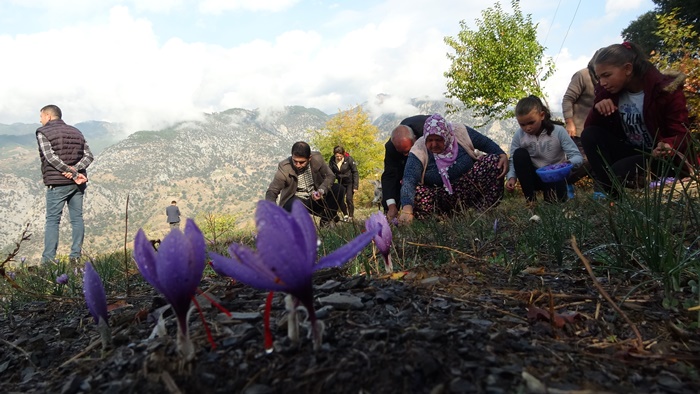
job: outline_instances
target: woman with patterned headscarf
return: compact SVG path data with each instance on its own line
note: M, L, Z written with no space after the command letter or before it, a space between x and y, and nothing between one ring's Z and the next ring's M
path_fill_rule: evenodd
M484 135L464 125L448 123L440 114L435 114L426 119L424 127L424 135L416 141L409 154L404 173L401 190L401 201L402 209L399 218L399 223L410 223L414 216L420 219L432 214L448 215L467 207L485 209L498 203L503 194L504 183L503 178L508 170L508 158L504 151L493 141ZM480 156L476 154L476 149L486 154Z

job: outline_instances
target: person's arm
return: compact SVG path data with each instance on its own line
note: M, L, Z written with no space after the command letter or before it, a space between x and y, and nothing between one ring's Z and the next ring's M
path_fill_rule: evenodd
M39 132L36 134L39 147L44 157L49 164L50 165L59 171L63 173L69 172L74 173L73 176L75 176L78 174L75 174L76 170L64 162L57 156L52 148L50 141L46 137L43 133Z
M513 155L515 150L519 148L521 143L520 140L522 134L522 130L518 129L513 136L510 146L509 161L509 170L506 176L507 181L508 180L516 177L515 169L513 163Z
M580 167L583 163L583 158L577 146L571 137L565 131L560 128L555 128L555 132L559 133L558 137L559 137L562 149L565 153L568 161L576 168Z
M94 161L94 157L87 143L85 143L84 146L83 156L78 163L77 163L73 166L77 172L85 169Z
M385 145L384 170L381 177L381 181L383 197L390 211L391 209L395 210L400 196L400 181L403 173L400 169L401 156L396 150L390 140Z
M283 170L281 165L279 165L274 177L269 186L267 190L265 195L265 199L272 202L276 202L279 195L281 191L285 186L287 178Z
M401 197L400 201L402 207L405 205L413 205L415 197L416 188L420 182L423 172L423 164L412 152L408 157L405 169L400 193Z
M671 93L665 102L666 106L658 108L662 115L663 124L658 125L659 133L657 139L661 142L668 144L675 150L680 150L683 154L689 142L688 128L689 124L689 116L686 97L681 89L678 89Z
M359 175L355 161L351 158L349 158L350 162L350 167L352 179L352 188L355 193L359 188Z
M419 182L423 172L423 164L415 155L411 153L407 160L401 188L401 211L398 216L399 224L410 224L413 219L413 205L415 198L416 188Z
M570 136L576 136L576 127L574 121L574 111L573 106L574 104L582 94L585 87L585 81L581 71L574 73L562 100L562 109L567 131Z

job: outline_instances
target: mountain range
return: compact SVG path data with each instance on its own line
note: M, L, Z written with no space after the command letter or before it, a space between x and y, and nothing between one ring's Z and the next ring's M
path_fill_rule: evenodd
M279 161L289 156L291 145L296 141L309 139L309 130L320 130L332 116L313 108L290 106L274 111L231 109L223 112L207 114L195 121L183 121L161 130L145 130L133 132L126 137L119 125L94 121L75 124L85 136L96 158L88 170L90 180L85 199L84 214L86 229L84 252L89 256L123 249L125 234L125 218L128 197L128 225L125 238L131 242L137 229L143 228L151 239L161 238L170 230L165 220L165 208L172 200L176 200L183 216L193 218L206 213L225 213L234 215L240 224L249 223L257 200L262 199ZM38 261L43 245L43 232L45 209L45 188L41 181L38 154L34 133L39 124L0 125L0 169L6 175L0 179L0 217L6 218L0 225L0 250L7 252L15 243L28 222L32 235L31 240L22 244L21 256L26 256L29 262ZM492 122L479 129L506 149L517 126L514 121ZM393 128L404 118L415 114L401 114L389 113L376 117L372 123L380 130L381 140L385 141ZM414 100L415 113L444 113L445 103L440 101ZM60 230L59 254L67 254L70 238L70 226L65 211ZM466 113L448 115L450 121L459 121L469 125L477 123Z

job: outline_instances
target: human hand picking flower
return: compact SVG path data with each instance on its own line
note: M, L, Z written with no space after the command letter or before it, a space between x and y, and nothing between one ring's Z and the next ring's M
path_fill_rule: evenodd
M398 221L400 225L407 225L412 223L414 217L413 212L413 207L409 205L404 205L401 210Z
M255 217L258 236L256 241L257 251L235 242L228 249L231 259L211 252L212 267L218 274L230 277L260 290L277 291L285 292L293 296L295 305L302 304L308 312L315 349L319 349L322 339L323 324L316 319L313 301L313 287L312 276L315 271L325 268L341 266L354 257L370 243L377 230L365 232L330 254L318 260L317 249L318 249L316 229L313 221L305 207L300 201L294 201L290 213L272 202L263 200L258 202Z
M676 153L675 152L673 148L670 144L660 141L657 145L653 150L652 152L652 156L657 158L664 157L668 157L672 156Z

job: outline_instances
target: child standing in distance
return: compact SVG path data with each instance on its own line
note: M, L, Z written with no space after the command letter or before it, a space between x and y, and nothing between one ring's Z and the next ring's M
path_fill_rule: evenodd
M576 145L563 126L554 124L551 119L551 114L549 110L537 96L531 95L520 100L515 107L516 118L520 126L513 137L510 149L510 169L508 173L506 187L508 191L513 191L517 181L519 181L525 197L528 202L536 202L536 190L543 191L545 202L566 201L567 197L567 186L565 180L554 183L544 183L536 173L536 169L549 165L561 163L568 161L576 167L582 164L583 158Z
M595 181L602 190L614 198L618 192L614 189L610 173L614 175L625 187L638 187L646 182L646 169L658 170L660 162L658 158L675 155L677 150L685 154L688 138L688 111L685 97L682 90L685 77L682 73L663 74L650 63L642 51L633 43L626 42L621 44L614 44L599 50L594 59L594 67L601 88L597 89L593 108L589 113L582 136L582 143L592 169Z

